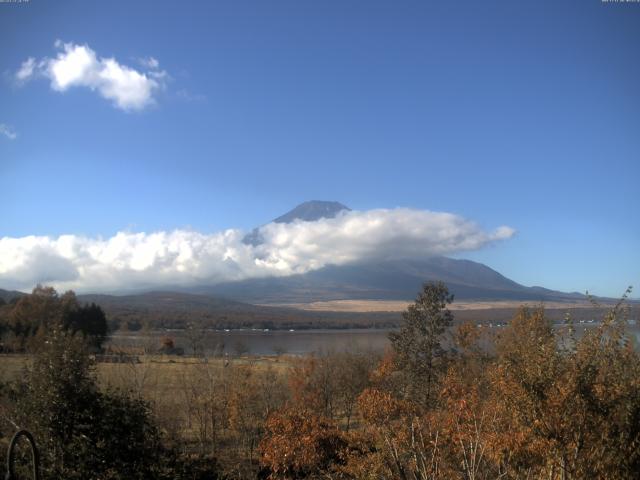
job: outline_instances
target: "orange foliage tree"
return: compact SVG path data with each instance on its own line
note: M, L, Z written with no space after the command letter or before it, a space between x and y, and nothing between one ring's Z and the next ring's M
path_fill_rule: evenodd
M339 430L335 424L309 410L295 408L286 410L277 414L270 416L265 425L266 434L260 445L263 465L269 469L272 478L305 478L325 472L336 471L337 467L344 463L348 444L343 433Z

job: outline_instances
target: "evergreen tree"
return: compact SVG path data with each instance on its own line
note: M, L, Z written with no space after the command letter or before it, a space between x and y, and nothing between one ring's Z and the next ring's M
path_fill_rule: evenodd
M27 370L15 393L17 423L33 433L39 445L42 456L44 479L90 480L147 479L157 478L156 471L162 452L159 432L152 422L150 409L144 401L113 391L101 392L97 387L93 363L88 352L88 347L81 335L74 335L59 327L52 327L42 347L35 356L33 363Z
M393 332L389 336L393 348L396 354L396 362L398 367L407 377L407 392L409 396L423 406L427 407L432 403L434 386L438 371L443 365L444 351L441 344L443 335L448 327L452 324L453 316L446 306L453 301L453 296L443 282L430 283L424 283L422 290L413 304L408 307L403 313L404 322L399 332Z
M101 307L92 302L90 305L77 306L66 313L63 318L64 326L72 333L80 332L86 337L89 344L93 350L99 350L108 333L108 326L105 314Z

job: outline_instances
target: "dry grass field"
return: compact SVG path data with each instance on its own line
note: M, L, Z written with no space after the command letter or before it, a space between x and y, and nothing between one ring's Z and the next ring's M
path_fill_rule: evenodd
M19 378L23 370L29 361L29 355L13 354L4 354L0 356L0 382L7 382L15 380Z
M335 300L331 301L323 301L307 303L269 305L274 306L288 307L308 311L337 312L347 312L351 313L364 312L400 312L406 310L409 304L414 303L412 301L378 300ZM467 302L460 302L456 301L447 308L453 311L481 310L500 309L516 309L522 305L528 303L534 306L535 302L509 301ZM548 309L579 308L593 308L592 304L588 302L577 302L573 303L565 302L547 302L543 305Z
M206 373L219 373L225 370L233 371L250 370L258 374L272 372L284 376L295 362L296 358L288 355L274 356L247 356L240 358L207 358L206 360L201 358L163 355L140 355L137 362L109 363L99 362L94 366L99 385L105 388L112 388L141 393L147 400L154 401L176 397L192 377ZM18 380L31 360L31 356L27 354L0 354L0 382L6 383Z
M295 358L286 356L217 358L202 358L159 355L142 355L124 363L96 363L95 368L99 388L126 392L128 396L141 397L149 403L155 423L163 433L167 442L184 452L220 456L222 469L236 478L245 476L255 468L256 452L263 425L269 413L283 403L288 396L287 377ZM19 379L31 357L27 355L0 355L0 381L6 382Z

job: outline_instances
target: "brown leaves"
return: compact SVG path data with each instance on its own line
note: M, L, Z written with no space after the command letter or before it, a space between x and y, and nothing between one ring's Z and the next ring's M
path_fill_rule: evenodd
M496 341L496 355L491 357L477 345L484 341L483 332L472 325L460 325L453 334L457 353L451 360L446 374L439 377L439 400L427 410L406 398L395 385L393 363L388 357L374 374L374 388L367 389L360 396L358 406L366 425L361 431L369 437L372 447L349 465L372 465L378 478L474 478L545 478L558 479L581 478L635 479L640 468L640 358L625 339L624 329L611 320L578 339L573 339L572 348L567 348L558 331L547 321L543 308L531 309L522 308ZM358 478L367 477L361 468Z
M368 388L363 391L358 400L358 408L364 420L370 424L377 426L389 426L391 422L400 419L402 416L410 413L412 409L412 405L408 402L397 399L390 393L376 389Z
M266 422L266 434L260 445L263 465L269 468L273 478L301 478L330 469L336 464L342 463L346 453L347 442L344 435L334 424L308 410L298 410L288 409L281 413L273 415Z

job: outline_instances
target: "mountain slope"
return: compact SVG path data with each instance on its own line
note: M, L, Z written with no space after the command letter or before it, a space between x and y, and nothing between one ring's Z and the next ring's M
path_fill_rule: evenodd
M440 257L421 260L398 260L337 266L332 265L304 274L273 278L251 279L238 282L231 282L197 289L199 293L208 293L253 303L304 303L318 301L353 299L384 300L412 300L425 281L444 281L458 300L485 300L574 301L584 297L578 294L570 294L533 287L525 287L509 279L492 269L478 262Z
M25 293L17 291L0 289L0 299L1 299L5 302L9 302L15 298L21 297L21 296L25 295Z
M77 297L82 302L99 304L104 308L130 308L136 310L157 310L168 309L174 311L190 311L196 309L204 309L212 311L242 311L255 310L255 306L231 300L210 296L199 295L170 291L153 291L140 294L122 295L92 294L82 294Z
M112 326L126 324L135 325L139 328L147 323L155 328L182 328L191 323L217 328L340 328L387 327L397 324L397 314L385 312L367 313L306 312L291 308L252 305L209 295L198 295L173 291L154 291L142 294L122 295L87 294L77 295L81 303L96 303L104 309Z

